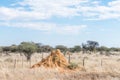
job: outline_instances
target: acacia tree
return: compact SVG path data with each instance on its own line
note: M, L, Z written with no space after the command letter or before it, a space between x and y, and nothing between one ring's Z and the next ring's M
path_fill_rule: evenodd
M92 52L96 52L96 49L99 45L99 43L95 41L87 41L87 43L82 43L83 54L84 53L88 51Z
M82 44L82 48L83 54L86 53L87 53L88 49L88 48L87 44L83 43Z
M18 47L20 52L23 52L27 59L27 61L31 60L31 57L34 52L37 52L37 45L35 43L31 42L22 42Z
M95 52L97 47L99 46L99 43L95 41L87 41L88 49L91 51Z

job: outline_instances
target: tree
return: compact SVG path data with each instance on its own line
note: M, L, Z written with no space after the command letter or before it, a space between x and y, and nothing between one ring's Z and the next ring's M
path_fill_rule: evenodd
M75 52L74 48L69 48L69 51L73 53Z
M37 52L39 53L43 52L41 50L42 43L36 43L37 48Z
M69 51L72 52L80 52L81 51L81 47L78 45L74 46L73 48L69 48Z
M10 53L10 47L8 46L6 46L2 48L4 50L2 51L6 53L7 56L9 51Z
M1 54L3 50L1 46L0 48L0 52Z
M13 44L13 45L10 46L10 51L13 52L17 52L18 50L18 46Z
M95 52L97 47L99 46L99 43L95 41L87 41L87 45L89 50Z
M22 42L19 46L19 51L24 53L24 54L29 62L30 59L31 61L31 57L34 52L37 52L37 45L35 43L31 42Z
M88 47L87 44L82 43L82 48L83 54L87 52L88 51Z
M76 52L80 52L81 51L81 47L79 45L75 45L77 46L74 46L74 51Z
M37 47L37 52L41 53L42 52L50 52L53 48L49 45L44 45L41 43L36 43Z
M47 45L44 45L40 47L40 52L50 52L53 48L51 46Z
M100 51L109 51L109 48L105 46L100 46L102 47L98 47L97 50Z
M120 49L115 47L111 47L110 50L111 51L116 51L116 52L120 51Z
M58 45L54 48L59 49L62 51L60 52L64 52L68 50L69 49L65 46L63 45Z

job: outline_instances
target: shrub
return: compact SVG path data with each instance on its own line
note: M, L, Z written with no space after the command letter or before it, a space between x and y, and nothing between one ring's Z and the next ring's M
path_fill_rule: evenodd
M78 64L74 63L70 63L68 66L68 68L72 70L75 69L79 68Z

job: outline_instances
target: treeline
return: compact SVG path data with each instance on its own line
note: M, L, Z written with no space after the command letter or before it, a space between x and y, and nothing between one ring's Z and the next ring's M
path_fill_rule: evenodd
M68 51L72 53L78 52L82 51L84 55L84 53L88 53L92 54L90 53L95 53L99 51L99 52L103 52L103 51L107 52L112 51L120 51L120 48L116 48L114 47L110 48L103 46L99 46L99 43L96 41L87 41L86 43L82 43L82 45L77 45L73 47L69 48L66 46L62 45L58 45L55 47L53 47L49 45L44 45L40 43L30 42L22 42L18 45L14 45L16 44L9 46L4 46L2 47L1 45L0 49L0 53L4 53L7 54L12 52L13 53L17 53L24 54L26 56L27 60L30 60L32 54L36 52L38 53L49 52L54 49L59 49L64 53L66 53Z

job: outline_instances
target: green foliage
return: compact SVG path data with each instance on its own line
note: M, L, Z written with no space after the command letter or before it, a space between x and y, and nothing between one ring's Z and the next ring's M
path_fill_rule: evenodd
M5 52L8 56L8 52L10 52L10 47L8 46L4 46L6 47L2 47L3 52Z
M38 54L39 53L44 52L50 52L53 48L51 46L47 45L43 45L40 43L36 43L37 49Z
M27 58L27 60L30 60L31 59L31 55L35 52L37 51L37 45L35 43L31 42L22 42L18 47L19 51L24 53L24 54Z
M10 48L7 46L2 48L4 52L5 51L10 51Z
M14 45L10 46L10 51L13 52L17 52L18 50L18 46L17 45Z
M95 51L96 49L99 45L99 43L95 41L87 41L88 49L91 51Z
M62 51L60 52L64 52L68 50L69 49L65 46L63 45L58 45L54 48L59 49Z
M109 51L110 49L108 47L102 46L96 49L99 51Z
M93 52L100 51L101 53L104 52L116 51L116 52L120 51L120 48L113 47L109 48L105 46L100 46L99 48L99 43L95 41L87 41L86 43L82 43L82 44L81 46L77 45L73 47L69 48L65 47L67 46L62 45L58 45L54 48L48 45L44 45L40 43L28 42L23 42L18 45L14 45L8 46L0 47L0 52L2 52L8 54L10 52L14 52L12 53L16 52L20 52L20 54L24 53L24 54L27 58L28 61L30 59L32 54L35 52L41 53L42 52L47 52L45 53L49 52L54 49L60 49L64 54L64 56L67 52L71 52L71 53L83 51L83 53L89 53L87 52L91 53L93 50Z
M69 48L69 51L72 52L80 52L81 51L81 47L78 45L74 46L73 48Z
M91 51L95 52L96 50L97 47L98 49L99 43L95 41L87 41L87 43L85 45L83 42L82 47L83 51Z
M112 47L108 50L112 51L116 51L116 52L120 51L120 48Z
M50 52L53 48L51 46L47 45L44 45L40 47L39 50L41 52Z
M70 63L68 66L68 68L72 70L75 69L79 68L78 64L74 63Z
M69 48L69 51L73 53L75 52L75 49L73 48Z
M3 50L1 46L0 48L0 52L1 54Z
M74 49L76 52L80 52L81 51L81 47L77 45L78 46L74 46Z

